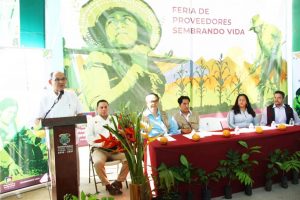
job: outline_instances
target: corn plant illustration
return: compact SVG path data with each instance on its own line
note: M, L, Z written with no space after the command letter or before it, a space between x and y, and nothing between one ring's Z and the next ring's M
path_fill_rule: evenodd
M190 82L189 78L187 82L186 77L186 76L188 73L188 72L185 68L184 70L184 65L181 65L177 72L174 75L174 79L177 81L173 82L177 85L178 89L177 95L182 96L180 95L184 95L186 94L186 90L185 92L187 86Z
M211 72L210 75L211 79L210 80L211 84L215 84L215 90L217 93L220 106L222 103L222 97L223 97L226 90L226 87L230 85L230 77L231 79L230 69L227 62L226 61L223 57L223 55L221 54L219 59L217 60L216 61L214 65L212 65L210 72Z
M227 96L226 99L229 101L231 101L231 98L230 97L235 93L237 95L243 93L242 85L243 83L241 76L241 74L240 73L236 73L232 76L231 81L232 86L233 84L233 89L231 91Z
M201 65L196 68L195 73L198 77L196 78L194 78L194 80L197 84L199 88L200 98L200 107L204 106L203 105L203 100L204 94L206 91L206 84L207 84L209 80L208 73L209 75L209 70L207 65L206 64L205 65L203 60L201 60L200 64Z

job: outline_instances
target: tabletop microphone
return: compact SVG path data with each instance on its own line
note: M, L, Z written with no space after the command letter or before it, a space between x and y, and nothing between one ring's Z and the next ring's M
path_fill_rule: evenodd
M58 96L55 100L52 106L51 107L46 113L43 119L46 119L47 116L53 108L58 102L61 98L64 93L64 90L61 90Z

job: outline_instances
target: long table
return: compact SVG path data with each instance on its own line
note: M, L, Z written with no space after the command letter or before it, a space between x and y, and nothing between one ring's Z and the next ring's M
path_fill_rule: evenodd
M226 152L230 149L242 151L243 149L238 143L239 139L247 142L249 146L255 146L257 145L262 147L260 154L255 154L253 158L259 161L259 165L254 167L251 175L254 180L253 188L265 186L265 173L267 169L267 156L273 151L278 148L283 149L287 149L291 152L293 152L300 149L300 126L295 126L293 127L287 127L285 131L275 129L271 130L266 130L261 134L253 133L245 133L238 135L234 135L229 138L225 138L219 135L215 135L203 138L196 142L189 139L181 135L172 136L177 140L169 143L166 145L162 145L157 141L150 143L149 148L150 160L152 168L157 169L162 162L169 166L179 166L179 158L181 154L185 155L190 163L195 167L200 167L209 172L215 169L219 164L219 160L225 159ZM224 187L227 181L223 180L217 183L210 183L210 188L212 188L212 196L222 196L224 193ZM237 181L232 182L233 193L241 191L245 188ZM193 193L198 200L201 194L199 185L193 184L191 188Z

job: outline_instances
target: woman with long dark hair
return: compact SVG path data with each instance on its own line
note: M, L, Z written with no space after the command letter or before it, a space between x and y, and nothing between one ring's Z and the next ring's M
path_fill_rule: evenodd
M257 120L255 111L252 108L248 97L244 94L239 94L236 99L234 106L233 106L231 111L228 114L227 118L229 127L232 128L237 128L235 127L244 128L248 128L251 123L254 125L258 124L257 123Z

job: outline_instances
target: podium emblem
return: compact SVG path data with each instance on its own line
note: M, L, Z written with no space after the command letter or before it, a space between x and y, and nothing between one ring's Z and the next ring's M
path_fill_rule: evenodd
M70 144L70 136L72 136L68 133L63 133L59 135L59 140L62 145L68 145L69 142Z

